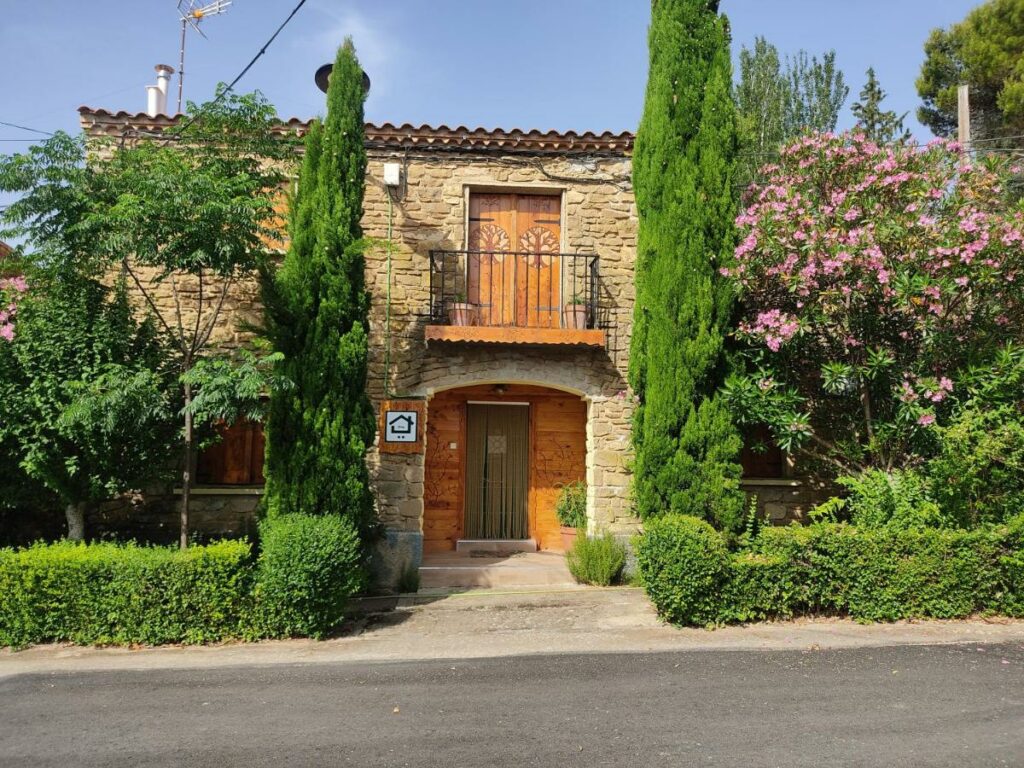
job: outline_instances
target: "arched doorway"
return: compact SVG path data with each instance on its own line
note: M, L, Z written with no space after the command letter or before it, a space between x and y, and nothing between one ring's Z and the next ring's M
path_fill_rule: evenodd
M522 384L487 384L444 390L428 400L424 481L423 533L425 553L453 551L461 539L531 539L542 550L561 550L561 539L554 506L564 484L585 478L587 404L581 396L548 387Z

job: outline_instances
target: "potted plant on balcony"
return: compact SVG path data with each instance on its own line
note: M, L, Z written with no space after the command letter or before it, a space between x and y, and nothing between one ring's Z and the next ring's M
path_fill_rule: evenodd
M570 302L562 305L562 315L563 327L568 329L579 330L587 328L588 313L588 309L585 296L579 293L575 293Z
M569 551L572 547L579 530L586 528L586 500L587 494L585 482L576 481L563 486L556 502L556 515L560 524L561 537L564 551Z
M465 293L461 292L457 292L449 309L449 323L454 326L467 326L472 325L475 313L475 305L467 302Z

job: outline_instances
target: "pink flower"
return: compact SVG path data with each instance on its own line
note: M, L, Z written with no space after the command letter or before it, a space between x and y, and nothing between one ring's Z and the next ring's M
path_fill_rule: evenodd
M922 426L929 426L935 423L935 415L932 413L926 413L921 414L918 419L917 423Z
M8 322L3 325L0 325L0 338L1 338L7 341L12 341L14 337L14 325Z

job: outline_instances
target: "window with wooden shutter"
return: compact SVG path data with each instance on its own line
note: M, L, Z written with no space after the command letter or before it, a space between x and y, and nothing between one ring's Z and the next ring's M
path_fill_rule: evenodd
M264 481L263 472L264 450L265 446L262 423L243 419L230 426L220 425L217 430L222 439L199 453L196 464L196 476L198 484L236 486L262 485Z
M742 474L744 478L768 479L780 479L786 477L786 461L784 453L775 442L770 430L765 426L759 425L744 430L741 460Z

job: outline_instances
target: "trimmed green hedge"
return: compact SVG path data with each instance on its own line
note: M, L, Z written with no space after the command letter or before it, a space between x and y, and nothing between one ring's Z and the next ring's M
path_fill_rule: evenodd
M700 520L683 516L669 516L649 522L637 542L638 565L643 584L661 616L677 624L702 625L818 614L847 615L862 621L889 621L908 618L960 618L979 613L1024 616L1024 515L1006 525L964 530L938 529L899 530L858 528L847 524L822 524L764 529L748 549L729 554L720 535Z
M365 580L359 535L355 527L346 517L287 514L264 520L260 526L261 553L257 566L256 604L255 621L259 634L271 637L307 636L321 638L341 622L348 600L363 588Z
M39 544L20 550L0 549L0 644L18 647L33 643L52 641L99 644L202 643L244 635L251 587L251 547L246 541L223 541L186 550L106 543L86 544L63 542L47 545Z
M682 624L712 624L718 618L722 588L727 579L729 556L724 540L707 522L694 517L678 515L668 515L648 521L636 547L637 568L647 592L659 613L670 621Z
M48 641L68 641L81 644L124 644L205 643L237 638L307 636L322 637L342 620L348 599L365 585L359 538L352 524L336 516L282 515L261 523L261 552L254 561L251 544L244 541L222 541L182 551L176 548L107 543L40 543L21 550L0 549L0 646L20 647Z

